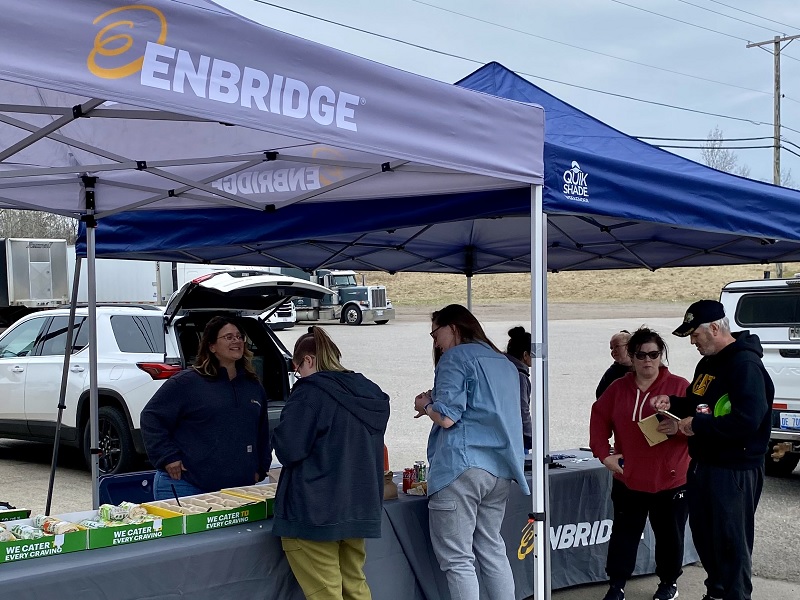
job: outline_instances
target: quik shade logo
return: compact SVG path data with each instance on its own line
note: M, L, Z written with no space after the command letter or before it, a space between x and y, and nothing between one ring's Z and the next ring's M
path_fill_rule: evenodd
M582 171L580 166L576 161L572 161L571 168L565 171L563 175L563 192L566 198L580 202L589 203L589 198L588 185L587 183L588 173Z
M167 45L168 23L164 13L153 7L142 4L131 4L106 11L95 18L92 23L98 29L92 49L87 58L87 69L101 79L118 79L138 75L140 85L179 94L192 94L196 97L290 118L313 121L320 125L358 132L356 110L367 101L359 95L337 89L331 85L312 85L284 74L272 73L253 67Z

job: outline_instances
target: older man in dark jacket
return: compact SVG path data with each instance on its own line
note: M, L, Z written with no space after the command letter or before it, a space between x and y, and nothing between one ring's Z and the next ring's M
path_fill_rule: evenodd
M703 357L696 367L694 378L684 397L657 396L651 400L655 409L668 410L681 418L677 426L689 439L690 467L687 482L690 512L690 523L696 548L708 576L706 580L707 600L750 600L752 591L751 575L754 534L754 516L763 486L765 456L769 443L774 386L762 362L762 349L758 336L745 331L732 334L721 303L713 300L701 300L689 306L682 324L672 333L682 337L688 336Z

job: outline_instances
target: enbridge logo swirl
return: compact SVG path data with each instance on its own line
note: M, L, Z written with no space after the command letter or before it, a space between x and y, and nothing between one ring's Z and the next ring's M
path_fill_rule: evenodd
M120 79L131 75L141 70L144 59L143 55L123 65L109 68L100 66L97 61L98 56L103 57L117 57L129 51L134 46L134 39L131 33L118 31L123 27L133 30L136 25L135 20L137 16L141 19L141 15L137 15L135 11L144 11L152 13L158 19L160 26L157 43L163 45L167 37L167 24L166 19L162 12L155 8L146 5L136 4L115 8L105 12L94 19L93 24L96 25L115 15L117 19L102 27L95 37L93 48L87 59L87 67L95 76L106 79Z
M534 550L535 530L535 525L533 521L529 521L523 529L519 547L518 546L517 556L519 560L523 560Z

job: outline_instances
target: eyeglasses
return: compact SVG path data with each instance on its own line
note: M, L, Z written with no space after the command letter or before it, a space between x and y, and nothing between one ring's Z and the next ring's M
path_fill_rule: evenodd
M238 333L234 334L230 332L229 334L223 335L218 337L217 340L221 340L223 339L229 342L236 341L240 341L244 340L244 336Z
M623 343L624 344L619 344L611 346L611 350L615 350L618 348L623 348L627 346L627 344Z
M430 332L430 336L435 339L435 335L437 331L444 327L446 327L446 325L441 325L437 327Z
M656 360L661 354L661 351L654 351L646 352L638 351L634 353L634 357L638 360L644 360L648 358L652 360Z

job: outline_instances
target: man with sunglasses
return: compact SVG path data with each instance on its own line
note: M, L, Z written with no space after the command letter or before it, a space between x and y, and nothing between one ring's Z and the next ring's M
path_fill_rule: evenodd
M708 576L705 582L707 593L703 598L709 600L750 600L752 591L751 573L754 532L754 516L763 487L764 463L769 444L774 386L761 360L763 353L759 338L747 330L733 334L721 303L713 300L701 300L689 306L683 322L672 334L687 337L703 357L696 367L694 378L684 397L663 395L652 398L653 407L658 410L668 410L680 418L678 429L689 437L690 466L687 481L689 501L689 519L696 549Z
M610 367L604 373L596 389L596 398L599 398L612 382L622 377L631 370L632 366L631 358L627 352L627 345L631 335L627 330L622 330L612 336L609 343L610 353L614 361Z

